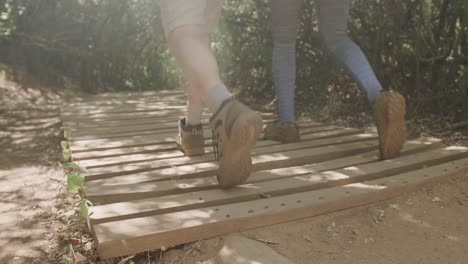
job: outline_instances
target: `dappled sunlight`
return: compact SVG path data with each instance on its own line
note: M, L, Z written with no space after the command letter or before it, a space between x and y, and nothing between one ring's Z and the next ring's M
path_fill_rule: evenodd
M86 189L88 195L95 194L93 195L103 196L107 195L116 194L125 195L125 193L139 193L153 191L159 186L157 184L147 185L140 185L136 186L129 184L131 185L106 186L101 186L89 185ZM118 192L117 194L115 190L118 186ZM108 187L110 188L105 188Z
M227 192L231 192L233 193L239 190L246 189L261 189L261 187L254 184L244 184L237 186L235 189L231 190L224 190Z
M285 176L300 175L298 174L313 173L317 171L309 167L313 165L305 165L303 166L297 166L285 168L274 169L269 171L269 172L277 175Z
M154 199L156 198L142 200L138 200L134 202L126 202L114 203L102 206L97 206L90 208L94 214L91 218L96 219L96 217L101 220L107 217L121 216L126 215L127 218L132 217L128 215L135 214L139 214L150 211L156 211L162 209L173 208L185 205L190 204L200 203L201 201L195 198L191 199L186 199L182 201L178 202L169 199L172 197L162 197Z
M290 156L280 153L270 153L272 154L267 154L257 155L252 157L252 162L255 163L271 162L273 160L278 160L287 158Z
M368 190L383 190L388 188L387 186L377 185L371 185L363 183L351 183L353 184L349 184L342 187L347 188L352 188Z
M157 169L149 171L139 172L138 173L129 171L130 172L110 178L101 180L95 179L98 182L90 181L94 184L106 186L122 184L129 183L158 181L165 180L187 178L194 178L192 177L201 173L206 174L210 174L214 175L215 170L218 168L218 164L214 162L210 162L208 163L204 163L189 165L183 165L176 167L160 169Z
M406 144L410 143L414 144L418 144L429 145L439 142L441 142L441 140L436 138L428 137L424 137L422 138L418 138L418 140L413 140L406 142Z
M15 210L19 209L19 205L15 203L11 202L0 202L0 214L2 214L2 216L0 219L0 224L14 223L17 221L17 217L12 215L13 214L7 214L7 212L12 211L17 211ZM3 196L2 199L4 199Z
M361 170L357 167L351 166L352 167L347 167L342 170L346 171L358 172Z
M316 174L300 176L295 177L295 179L298 179L309 182L316 182L331 181L338 180L347 179L350 177L346 175L345 174L334 171L325 171L327 172L322 172L318 174Z
M460 242L463 240L459 237L448 235L446 235L446 239L447 238L453 241Z
M201 163L189 165L185 165L178 167L177 166L177 170L189 172L193 172L198 170L211 169L219 167L217 162L203 162L205 163Z
M181 227L186 228L197 226L215 221L217 221L213 218L214 210L210 209L201 209L197 210L193 210L182 212L171 213L154 217L143 217L121 221L101 224L96 226L96 233L101 235L101 242L117 239L125 239L137 236L177 229ZM116 223L122 228L114 229Z
M375 136L375 134L371 133L360 133L362 134L357 134L355 135L356 137L365 139L370 138L374 138Z
M183 157L183 153L179 151L172 151L174 152L160 154L156 153L152 154L139 154L120 156L107 158L88 160L90 161L80 161L81 164L89 169L101 167L106 167L115 166L121 164L128 164L145 162L162 160L170 158L178 158Z
M203 186L208 184L212 185L217 182L216 181L214 178L194 178L196 179L191 179L187 180L182 183L175 183L175 187L182 189L185 189L194 188L198 186Z
M165 220L173 224L178 223L183 227L187 227L194 226L206 223L217 221L213 216L215 212L213 209L208 208L204 209L198 209L173 213L160 216Z
M242 264L268 264L270 263L266 263L255 260L249 259L243 257L238 253L238 249L228 246L225 245L220 251L218 254L219 254L221 258L225 260L224 263L230 263L225 261L234 261L231 263Z
M445 150L454 151L467 151L468 149L467 147L459 146L451 146L444 148Z

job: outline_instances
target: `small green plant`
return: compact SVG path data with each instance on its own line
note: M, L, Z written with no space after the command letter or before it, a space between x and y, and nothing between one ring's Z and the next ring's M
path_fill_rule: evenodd
M75 173L73 174L69 174L67 177L67 188L69 192L74 193L78 193L78 192L82 185L84 181L84 176Z
M82 199L80 202L80 216L81 220L86 220L89 214L89 206L92 206L92 204L89 200L85 199Z
M69 139L71 138L71 131L70 131L66 129L64 131L64 138L68 140Z
M63 149L68 149L69 147L68 142L66 141L61 141L61 146L63 151Z
M85 178L82 173L89 171L84 167L72 162L64 162L62 165L66 172L67 176L67 188L70 193L78 193L84 182ZM79 209L79 217L78 222L80 238L80 243L82 243L83 232L82 227L83 221L86 222L89 214L89 206L92 206L92 204L88 199L81 198L78 205ZM62 142L61 146L65 151L69 145L65 142Z
M70 162L65 162L63 166L67 172L67 188L69 192L73 193L77 193L83 184L85 178L80 173L87 172L87 168L78 165L78 164Z
M81 166L75 163L71 162L67 162L63 164L63 167L68 170L72 172L80 172L78 173L88 172L87 168L83 166Z
M64 162L69 162L71 159L71 151L70 149L67 141L63 141L61 142L62 152L62 157Z

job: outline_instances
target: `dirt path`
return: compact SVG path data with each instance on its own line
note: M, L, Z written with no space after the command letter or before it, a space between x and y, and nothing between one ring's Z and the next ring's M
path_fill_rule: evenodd
M64 230L74 213L71 204L75 201L65 192L65 177L61 169L59 157L60 153L59 145L61 131L57 105L60 99L58 95L45 90L26 88L0 78L0 228L0 263L54 263L65 254L63 243L67 238L69 232Z
M468 258L468 224L468 175L390 201L312 218L249 231L242 234L265 242L278 252L298 264L321 263L420 263L429 264L434 263L463 264ZM41 89L26 89L13 83L0 81L0 191L0 263L70 263L69 244L80 237L74 209L77 199L72 195L67 194L65 188L65 177L60 167L59 155L60 129L57 108L61 96ZM171 248L165 252L152 252L141 254L122 263L205 263L215 263L214 257L223 244L222 237ZM98 262L93 254L92 241L85 240L84 244L74 248L88 257L88 263ZM114 259L104 263L117 263L121 260Z
M279 253L297 264L323 263L344 264L352 263L361 264L391 264L395 263L422 264L462 264L467 263L468 255L468 226L465 221L468 217L468 176L453 179L447 183L441 184L385 202L306 219L248 231L241 234L265 242ZM195 263L212 264L216 263L215 259L216 249L222 243L222 239L210 239L197 245L198 250L186 257L186 253L191 249L190 245L170 250L164 255L161 263L175 263L185 257L187 261L182 263ZM159 258L158 254L154 256L155 260ZM138 261L134 263L147 263Z

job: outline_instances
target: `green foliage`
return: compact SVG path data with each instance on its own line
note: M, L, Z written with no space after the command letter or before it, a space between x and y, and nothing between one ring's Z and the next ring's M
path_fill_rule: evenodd
M182 82L180 72L168 50L160 20L158 1L152 0L129 1L125 0L4 0L0 7L0 61L21 64L34 73L42 73L45 65L58 73L80 80L82 89L109 88L131 90L160 89L177 88ZM409 103L410 107L417 105L420 112L424 106L431 111L453 111L447 105L459 107L464 104L450 102L468 100L466 89L467 72L463 65L468 65L468 0L408 1L378 0L352 0L349 25L350 35L364 50L383 85L400 91L411 101L425 99L420 102ZM267 0L242 1L238 0L226 0L221 22L215 35L212 46L219 60L223 78L230 88L241 90L243 94L254 98L269 99L274 97L272 77L270 14ZM297 73L298 99L300 105L323 105L333 96L341 96L350 103L356 105L356 88L342 72L334 70L336 66L323 47L317 33L317 19L315 1L305 0L303 8L297 47L298 69Z
M450 102L466 102L468 98L465 92L466 86L466 70L461 70L462 65L468 65L468 16L466 11L467 1L425 1L353 0L349 25L350 35L364 50L384 87L400 91L408 98L410 110L413 114L412 107L417 105L420 112L424 110L450 113L464 106L467 111L467 105L455 104ZM239 88L247 95L258 98L273 97L274 93L271 72L271 36L269 19L268 1L263 0L249 1L228 0L225 4L225 11L220 29L215 38L215 45L225 78L231 87ZM297 47L297 70L298 103L303 106L315 105L322 106L333 96L337 96L353 105L364 97L356 91L355 85L350 85L349 78L343 78L343 73L333 70L338 68L324 49L317 31L318 25L315 1L304 1Z
M69 192L73 193L77 193L81 187L84 182L84 176L83 176L78 173L72 173L74 174L69 174L67 177L67 188Z
M86 168L78 165L78 164L70 162L66 162L62 164L62 165L67 173L67 188L69 192L73 193L77 193L83 184L85 179L86 178L80 174L87 171L88 170Z
M91 91L95 88L107 88L141 90L177 87L180 76L174 62L167 49L160 21L158 1L150 0L131 1L121 0L8 0L0 9L3 15L0 39L0 58L4 61L23 65L31 72L39 74L43 73L45 64L53 71L81 80L81 88Z
M82 166L77 165L79 164L68 162L67 162L63 164L63 167L66 169L78 172L88 172L87 168Z
M71 160L71 153L70 149L66 148L67 149L63 149L62 152L62 157L64 162L67 162Z
M67 141L61 141L61 146L62 150L67 149L69 148L68 143Z
M67 130L64 130L64 139L68 140L69 139L71 138L71 131Z
M79 205L80 211L80 219L85 220L86 220L89 214L89 206L92 206L92 204L89 200L85 199L82 199L80 202L80 207Z

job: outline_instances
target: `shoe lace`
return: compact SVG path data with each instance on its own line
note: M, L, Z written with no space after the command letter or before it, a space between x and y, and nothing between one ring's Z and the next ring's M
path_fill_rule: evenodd
M218 161L222 158L223 154L221 149L220 151L219 144L220 138L219 133L215 132L217 131L212 130L211 133L211 143L213 146L213 152L215 160Z
M219 150L218 135L216 132L217 131L212 130L212 144L214 156L215 160L218 161L220 160Z

